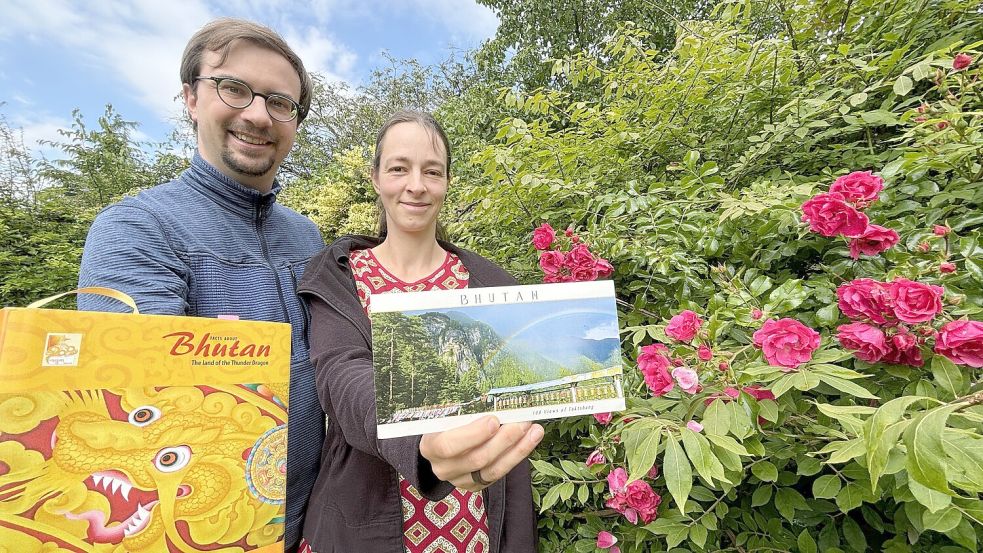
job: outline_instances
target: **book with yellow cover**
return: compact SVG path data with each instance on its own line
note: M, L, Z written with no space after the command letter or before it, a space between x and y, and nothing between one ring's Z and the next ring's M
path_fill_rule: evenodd
M16 552L113 552L282 551L285 487L287 398L290 352L290 328L288 324L151 315L103 313L31 308L4 308L0 314L0 544Z

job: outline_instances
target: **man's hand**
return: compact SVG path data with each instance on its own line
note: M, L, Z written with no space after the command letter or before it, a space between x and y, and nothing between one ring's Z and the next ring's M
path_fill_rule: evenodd
M440 479L451 483L455 486L475 493L506 475L512 468L528 456L539 443L544 435L542 426L528 422L501 425L495 416L484 417L465 426L447 431L424 435L420 444L420 454L430 461L434 474Z

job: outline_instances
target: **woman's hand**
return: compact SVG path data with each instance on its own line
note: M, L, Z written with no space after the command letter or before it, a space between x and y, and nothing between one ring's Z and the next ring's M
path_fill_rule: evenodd
M456 429L424 435L420 444L420 454L430 461L433 472L440 479L468 491L477 492L503 477L516 465L528 456L539 443L544 435L543 427L529 422L502 424L493 416L488 416Z

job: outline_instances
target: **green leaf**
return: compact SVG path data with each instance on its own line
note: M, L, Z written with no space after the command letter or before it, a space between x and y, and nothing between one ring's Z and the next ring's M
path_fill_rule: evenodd
M836 496L835 500L837 505L842 512L846 513L862 504L865 492L862 485L856 482L851 482L844 486Z
M851 517L847 516L843 518L842 529L843 535L848 545L857 552L863 553L867 551L867 542L864 533L856 521Z
M697 524L692 526L689 531L689 539L692 541L702 549L705 546L708 535L708 530L702 525Z
M795 472L799 475L808 476L814 475L818 473L822 470L822 464L817 459L810 457L796 457L797 471Z
M562 501L566 502L572 497L575 490L575 485L571 482L565 482L560 485L559 495Z
M752 281L749 287L751 294L756 297L761 295L772 287L772 283L770 278L764 275L760 275Z
M780 414L778 405L776 401L766 400L758 401L758 415L771 422L777 422Z
M938 407L916 417L904 432L903 438L907 451L907 459L906 468L910 478L927 487L936 491L947 494L951 493L947 482L945 456L942 438L949 415L962 406L957 404Z
M807 529L803 529L797 538L797 542L799 553L817 553L818 551L816 542Z
M586 504L589 498L589 490L587 485L581 485L578 487L577 494L578 501L582 504Z
M823 382L838 390L859 398L870 399L878 399L878 397L872 394L865 388L848 380L828 375L822 375L818 378Z
M644 421L636 421L626 426L622 431L621 438L625 448L629 471L629 480L633 481L642 477L651 469L655 462L662 434L662 427L650 424L644 424Z
M977 551L977 539L976 526L972 525L969 521L964 519L959 523L955 529L948 534L950 538L970 551Z
M726 416L725 409L723 401L714 401L705 409L702 421L705 431L708 437L715 435L720 436L726 435L729 431L731 426L729 417Z
M712 455L706 439L691 430L683 427L680 431L682 441L686 452L692 464L696 469L700 476L711 485L713 484L713 477L710 458Z
M750 469L753 474L762 481L767 482L773 482L777 480L778 476L778 471L776 466L771 462L766 460L762 460L751 465Z
M809 510L809 507L804 498L799 492L792 488L779 488L776 494L775 501L775 505L780 514L789 521L793 520L796 509Z
M562 483L553 486L548 490L542 501L539 512L541 514L555 505L560 497L560 490L563 485Z
M950 507L934 512L926 510L923 515L923 524L926 529L944 533L956 528L963 519L962 514L958 509Z
M827 463L834 464L843 463L849 461L866 453L865 445L863 439L859 438L855 438L844 442L833 442L837 444L842 444L830 457Z
M761 485L753 492L751 503L752 507L762 506L768 503L771 499L773 488L771 485Z
M879 408L868 421L864 439L867 451L868 467L872 488L875 488L886 467L890 452L898 444L898 438L907 426L908 422L900 423L901 419L908 407L923 398L916 396L903 396L889 401Z
M962 372L952 361L941 355L936 355L932 357L931 368L935 380L941 387L948 392L951 397L958 397L964 393L966 386Z
M905 96L912 90L913 86L913 82L911 78L905 75L901 75L895 82L893 88L894 93L900 96Z
M914 480L909 478L908 483L909 489L916 500L930 511L936 512L949 506L952 500L951 496L934 490L927 487Z
M562 470L548 462L543 460L530 460L536 472L559 478L566 478L565 474Z
M786 374L780 378L771 386L771 390L776 397L777 398L782 396L782 395L793 387L795 374Z
M837 406L829 404L816 404L817 408L824 414L835 419L843 415L864 414L873 414L877 409L873 407L856 405Z
M667 487L682 514L685 514L685 504L692 486L693 473L689 461L673 435L669 434L666 440L666 445L663 460L663 471Z
M819 385L820 379L818 376L807 370L801 370L798 372L792 374L792 385L797 389L801 391L807 391L812 389ZM776 392L776 398L778 395Z
M813 494L814 498L832 499L836 497L842 487L842 483L840 477L836 475L822 475L813 482Z
M706 438L715 445L738 455L745 456L751 456L750 452L747 451L745 447L729 436L724 436L709 434L707 434Z

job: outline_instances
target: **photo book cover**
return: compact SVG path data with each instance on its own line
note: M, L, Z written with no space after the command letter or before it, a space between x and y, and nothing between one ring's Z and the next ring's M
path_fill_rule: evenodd
M462 425L492 413L503 423L584 415L624 410L621 351L613 283L609 281L514 286L373 295L370 310L379 438L388 438L442 431Z

